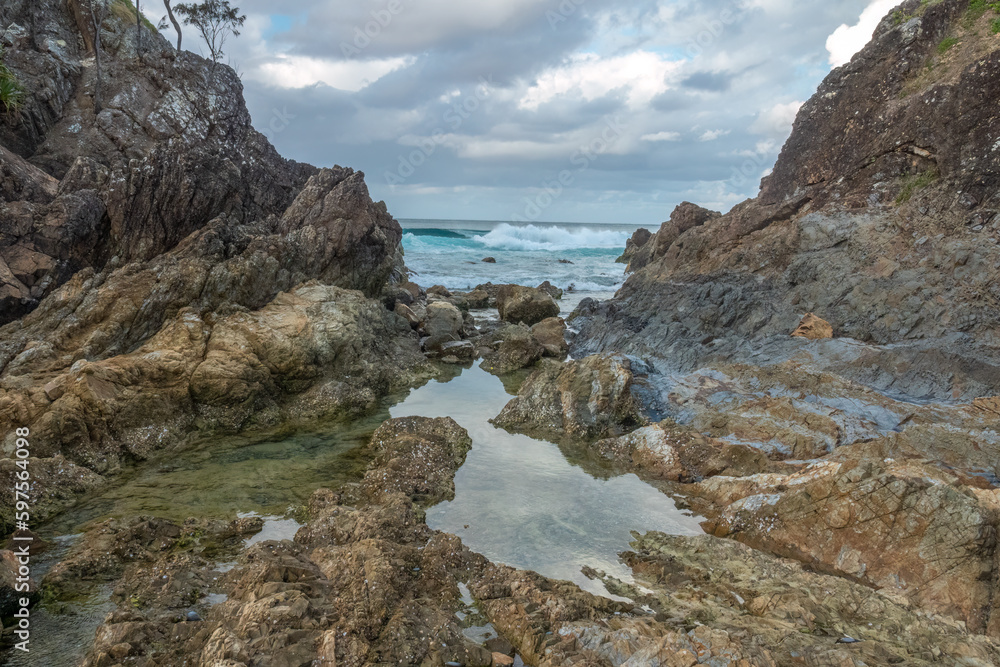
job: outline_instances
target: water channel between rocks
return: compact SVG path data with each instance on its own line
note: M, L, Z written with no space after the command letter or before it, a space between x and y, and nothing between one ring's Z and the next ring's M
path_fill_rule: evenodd
M474 444L456 478L456 497L426 511L430 527L460 536L466 545L493 561L536 571L548 577L571 580L592 593L609 596L602 583L582 575L584 565L628 581L632 578L616 554L627 549L633 531L656 530L672 534L701 535L698 518L676 508L672 499L633 474L617 475L590 462L572 462L557 445L499 429L489 423L511 398L501 380L473 365L448 381L432 381L389 409L390 416L451 417L469 432ZM299 524L283 515L304 503L313 490L359 478L366 461L359 450L386 415L383 411L368 420L288 436L251 440L235 438L211 440L160 462L147 464L122 479L120 483L50 522L42 531L45 539L78 531L81 524L108 516L159 515L179 521L191 516L232 517L239 513L266 516L265 530L251 541L292 538ZM50 608L45 604L33 614L40 641L32 656L4 656L10 665L72 665L81 657L109 606L107 586L91 600Z

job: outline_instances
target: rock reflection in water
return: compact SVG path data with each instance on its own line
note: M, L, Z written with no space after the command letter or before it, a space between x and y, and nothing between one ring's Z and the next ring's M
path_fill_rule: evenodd
M505 432L487 421L497 415L511 397L497 378L474 366L449 383L432 383L417 390L390 411L393 417L416 415L431 417L450 416L469 431L475 445L456 477L456 498L427 510L428 524L433 528L458 535L472 549L494 561L536 571L550 577L570 580L593 593L608 595L602 583L589 580L580 571L586 565L631 582L630 571L618 560L617 553L628 549L632 531L656 530L672 534L701 535L700 519L678 509L668 496L631 474L599 479L571 463L555 444Z

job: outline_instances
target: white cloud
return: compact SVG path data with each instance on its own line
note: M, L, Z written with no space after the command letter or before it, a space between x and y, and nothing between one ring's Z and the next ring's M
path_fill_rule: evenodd
M713 141L730 134L729 130L716 129L718 130L706 130L699 138L700 141L705 142Z
M413 56L390 58L380 60L336 61L300 56L277 55L272 61L260 64L251 74L255 78L265 83L283 88L301 88L318 83L323 83L337 89L354 92L366 87L392 71L409 66L416 60Z
M608 58L602 58L594 54L579 54L572 57L565 64L542 73L521 99L519 106L524 109L535 110L541 105L559 97L574 95L588 101L600 98L615 90L623 88L628 90L628 105L634 109L645 107L653 98L669 89L668 76L678 71L680 63L663 59L657 54L640 50L627 55Z
M669 142L678 141L681 137L680 133L667 131L663 131L655 134L646 134L641 136L641 140L651 142L658 142L665 141Z
M789 103L776 105L759 113L758 117L750 126L751 131L758 134L784 137L789 133L799 110L804 103L800 101L794 101Z
M872 0L860 16L858 22L851 27L844 23L836 29L826 42L826 47L829 53L829 62L834 68L846 63L870 41L879 22L892 8L899 4L899 0Z

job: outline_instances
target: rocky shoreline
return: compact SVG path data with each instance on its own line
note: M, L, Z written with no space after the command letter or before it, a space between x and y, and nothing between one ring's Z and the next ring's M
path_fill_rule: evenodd
M983 16L969 18L967 2L907 0L880 24L871 43L846 66L834 70L806 106L760 195L723 214L684 202L657 231L638 231L620 258L631 277L611 301L585 300L564 322L558 287L483 284L465 293L411 283L402 257L400 223L370 197L361 172L287 162L251 127L236 73L174 49L155 34L138 57L124 22L110 30L107 102L95 117L87 29L59 2L11 2L0 9L9 66L31 85L24 113L0 120L0 423L5 427L0 472L0 533L14 530L14 426L31 428L34 521L50 518L144 463L180 452L196 437L371 415L384 399L473 363L502 378L516 395L492 422L498 427L572 446L651 483L705 519L700 537L637 533L622 557L634 580L587 569L615 599L489 560L426 523L426 510L455 496L455 477L472 445L469 433L450 418L405 417L385 421L364 450L371 464L357 481L314 492L293 539L258 541L262 519L115 517L94 523L34 589L35 596L57 604L110 584L115 610L99 625L85 665L469 665L735 665L1000 665L1000 550L1000 329L993 276L1000 265L1000 119L1000 52ZM0 599L7 613L16 563L0 551ZM949 34L966 45L946 57L936 47Z

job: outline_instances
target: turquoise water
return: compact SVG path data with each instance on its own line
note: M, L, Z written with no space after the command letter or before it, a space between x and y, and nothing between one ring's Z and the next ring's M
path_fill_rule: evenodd
M624 280L623 265L614 262L623 252L626 242L637 227L633 225L593 225L573 223L522 225L499 222L424 220L403 220L399 221L404 231L403 244L407 266L411 269L413 281L423 286L440 285L456 290L465 290L485 282L517 284L535 286L546 280L563 289L572 286L579 293L608 293L617 290ZM486 257L496 258L495 264L481 262Z

